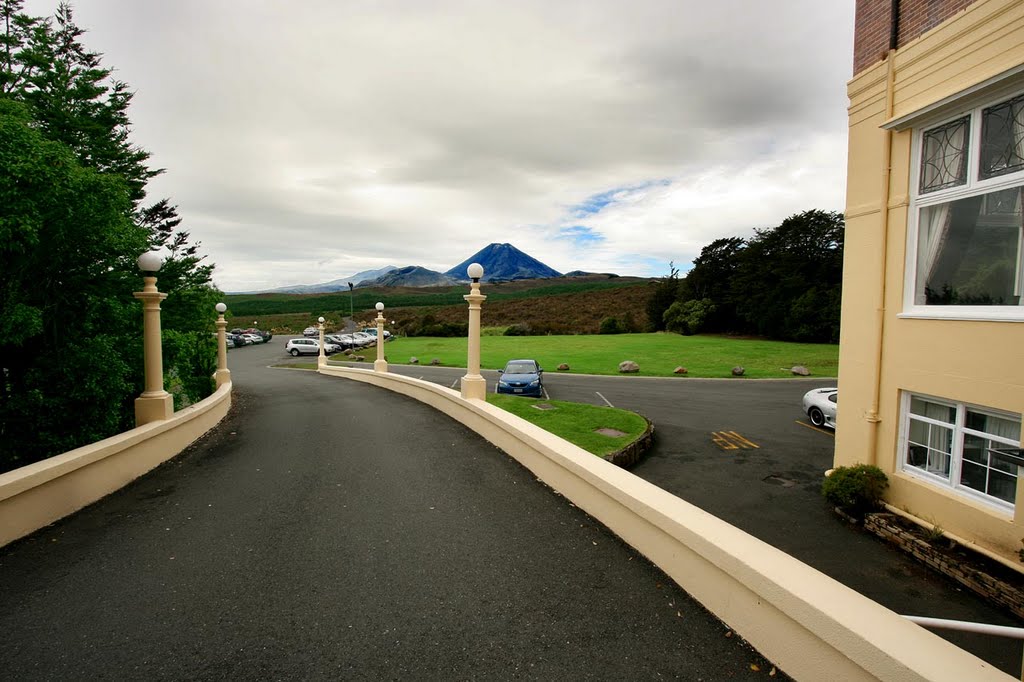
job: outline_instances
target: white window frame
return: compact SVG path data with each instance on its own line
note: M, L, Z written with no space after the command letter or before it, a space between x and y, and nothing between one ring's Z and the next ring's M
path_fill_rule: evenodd
M915 303L918 257L918 225L921 208L1024 185L1024 170L984 180L979 179L982 110L988 107L996 105L1024 94L1024 90L1017 90L973 102L954 112L947 111L942 116L923 120L913 128L911 158L910 197L908 211L903 310L898 316L902 318L922 318L991 321L1024 322L1024 294L1020 297L1018 305L995 306L927 305ZM967 179L965 184L920 195L921 161L924 132L963 117L970 116L968 135ZM1024 233L1018 240L1016 279L1017 288L1024 287Z
M952 490L958 494L979 502L997 511L1014 515L1015 504L966 486L960 483L963 455L964 435L972 435L1005 443L1010 447L1019 448L1022 444L994 435L976 431L965 426L967 410L1009 420L1021 421L1021 415L996 409L910 391L900 391L900 423L897 464L900 471L912 477ZM953 430L950 470L948 478L909 464L907 458L911 417L910 408L913 397L956 409L955 423L950 424L915 415L918 421L936 424ZM1021 471L1019 467L1016 475L1021 476Z

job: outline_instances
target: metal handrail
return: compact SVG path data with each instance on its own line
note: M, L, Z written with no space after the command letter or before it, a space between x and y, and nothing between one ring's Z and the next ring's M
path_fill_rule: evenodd
M923 627L952 630L977 633L1015 639L1024 640L1024 628L1004 626L973 622L907 615L903 615L902 617ZM1024 682L1024 661L1022 661L1021 681Z
M902 615L907 619L924 627L971 632L1024 640L1024 628L994 625L981 623L916 616Z

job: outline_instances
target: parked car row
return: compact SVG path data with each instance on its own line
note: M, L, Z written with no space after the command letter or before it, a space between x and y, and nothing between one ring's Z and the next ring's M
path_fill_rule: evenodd
M236 328L226 332L226 344L228 348L235 348L267 342L272 339L272 333L268 331L264 331L254 328L244 329Z

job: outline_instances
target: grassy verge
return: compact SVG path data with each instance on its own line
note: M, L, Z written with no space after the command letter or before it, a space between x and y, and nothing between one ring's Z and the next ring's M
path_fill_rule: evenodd
M544 400L504 395L488 394L487 402L518 416L596 455L602 456L617 451L640 437L646 429L646 422L640 415L628 411L606 407L561 401ZM595 432L601 428L608 428L623 432L624 436L610 437ZM535 408L539 404L551 405L554 409L543 410Z
M808 344L702 335L686 337L668 333L643 334L511 337L485 335L481 340L481 367L489 369L501 369L510 358L534 358L551 374L560 363L568 363L572 373L613 375L618 373L618 364L626 359L638 362L641 376L672 376L676 366L686 367L690 377L730 377L733 366L744 366L746 378L776 378L791 377L790 368L796 365L806 366L814 377L836 377L838 364L838 344ZM437 357L444 366L465 367L468 341L464 338L402 337L388 343L385 348L391 363L406 363L410 357L417 357L422 365Z

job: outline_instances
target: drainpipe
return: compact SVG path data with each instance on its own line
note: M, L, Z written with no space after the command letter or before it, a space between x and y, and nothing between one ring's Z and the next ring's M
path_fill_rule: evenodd
M897 49L898 45L899 24L900 12L900 0L891 0L890 29L890 35L889 48L890 52Z
M869 450L866 464L877 465L878 459L878 425L881 420L879 413L880 406L887 285L889 205L892 168L891 155L893 131L883 130L880 213L881 248L881 274L878 303L876 310L877 319L875 345L874 387L871 406L865 417L870 426ZM899 0L892 0L891 10L889 50L886 59L887 67L884 120L892 119L894 109L895 55L898 42Z

